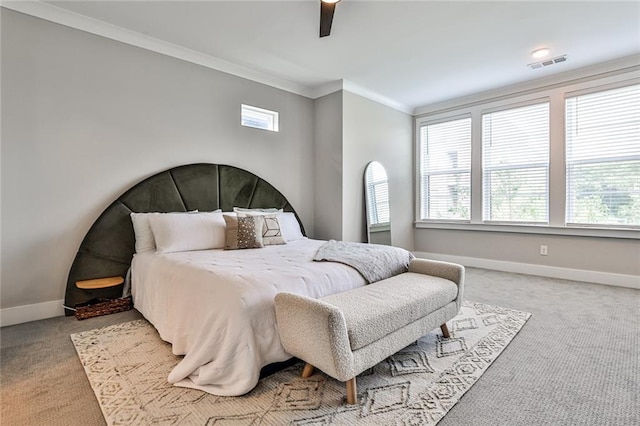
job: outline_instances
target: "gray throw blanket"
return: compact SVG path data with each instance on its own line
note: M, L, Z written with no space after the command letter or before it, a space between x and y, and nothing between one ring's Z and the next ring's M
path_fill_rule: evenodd
M342 263L350 266L356 269L365 279L369 283L379 281L402 273L407 272L409 263L414 257L412 253L402 248L381 245L330 240L321 246L318 250L313 260L316 261L329 261Z

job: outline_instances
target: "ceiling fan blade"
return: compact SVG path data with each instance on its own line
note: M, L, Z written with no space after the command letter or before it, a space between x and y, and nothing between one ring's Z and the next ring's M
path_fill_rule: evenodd
M336 5L338 3L327 3L320 1L321 8L320 19L320 37L329 36L331 31L332 22Z

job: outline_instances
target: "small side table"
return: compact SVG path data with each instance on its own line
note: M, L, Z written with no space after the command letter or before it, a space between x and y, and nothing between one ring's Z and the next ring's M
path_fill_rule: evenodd
M130 310L132 307L132 300L130 296L125 298L105 299L96 299L82 306L76 304L75 311L75 315L78 320ZM92 290L103 289L120 285L124 283L124 278L120 276L111 277L78 281L76 283L76 287L86 290Z
M95 279L79 281L76 282L76 286L81 289L99 289L111 287L119 285L124 282L124 278L120 276L111 277Z

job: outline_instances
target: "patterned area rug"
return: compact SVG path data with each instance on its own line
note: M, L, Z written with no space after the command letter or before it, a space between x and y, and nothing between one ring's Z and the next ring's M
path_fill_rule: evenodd
M111 425L289 425L435 425L487 369L519 331L530 317L528 313L477 303L465 302L459 315L448 323L451 335L449 339L443 338L439 328L357 377L358 405L346 406L345 385L317 370L312 377L303 380L300 375L303 364L299 363L261 380L257 387L247 394L239 397L218 397L197 390L175 387L166 383L168 374L181 358L173 355L169 344L161 340L153 327L143 319L71 335L73 341L106 420Z

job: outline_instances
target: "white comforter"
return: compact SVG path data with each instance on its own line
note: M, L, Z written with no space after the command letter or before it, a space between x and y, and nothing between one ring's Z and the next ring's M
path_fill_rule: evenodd
M227 396L241 395L251 390L258 382L260 370L265 365L291 358L282 348L275 321L274 297L277 292L288 291L316 298L365 285L363 277L354 269L342 264L330 262L313 262L312 258L323 241L304 239L286 244L250 250L210 250L174 253L143 253L135 255L132 264L132 290L135 306L157 329L162 339L171 343L174 355L185 355L181 362L169 373L168 381L178 386L200 389L213 394Z

